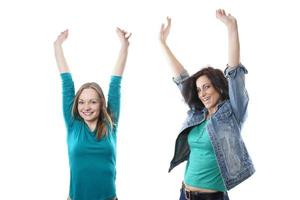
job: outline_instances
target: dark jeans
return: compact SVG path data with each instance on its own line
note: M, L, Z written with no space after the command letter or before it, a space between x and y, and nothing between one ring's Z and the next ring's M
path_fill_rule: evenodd
M218 197L215 197L215 195L211 195L210 193L202 193L201 195L193 196L191 196L190 200L229 200L229 198L227 194L228 193L222 193L224 194ZM178 200L189 200L187 199L186 199L184 190L182 188L181 190L180 199Z

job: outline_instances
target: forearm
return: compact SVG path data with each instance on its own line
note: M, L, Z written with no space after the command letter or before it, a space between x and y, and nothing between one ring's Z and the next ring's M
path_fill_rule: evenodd
M125 68L127 58L128 54L128 45L123 45L120 50L117 61L113 70L112 76L113 75L118 76L122 76Z
M240 47L238 31L237 23L235 21L235 23L228 27L227 26L228 32L228 64L230 67L234 67L240 64Z
M169 64L171 67L172 72L174 77L177 77L178 76L185 70L183 66L177 59L170 49L166 43L161 43L161 45L166 56L168 60Z
M69 72L70 72L69 68L66 61L63 51L63 49L61 45L54 44L54 47L56 62L60 73Z
M108 105L109 109L112 114L113 118L113 121L116 125L118 122L120 109L120 105L121 87L121 83L122 77L113 76L111 79L109 86L108 99Z

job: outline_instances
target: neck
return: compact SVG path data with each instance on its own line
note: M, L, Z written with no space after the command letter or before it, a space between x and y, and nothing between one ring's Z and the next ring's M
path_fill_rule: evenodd
M97 125L97 120L91 121L86 121L85 119L85 122L88 126L90 130L90 131L94 131Z
M218 107L215 107L210 109L209 108L208 113L206 117L209 118L210 117L216 112L217 108Z

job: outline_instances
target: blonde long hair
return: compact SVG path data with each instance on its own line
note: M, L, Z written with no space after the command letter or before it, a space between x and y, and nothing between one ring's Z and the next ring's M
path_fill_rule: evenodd
M109 131L113 126L112 118L112 114L108 111L106 104L106 101L101 88L97 83L93 82L89 82L82 85L77 92L75 96L74 101L72 108L72 113L73 117L78 119L83 120L79 114L78 109L78 105L79 97L83 90L89 88L93 89L98 93L100 100L100 115L99 113L96 129L97 129L96 134L96 138L99 139L107 135Z

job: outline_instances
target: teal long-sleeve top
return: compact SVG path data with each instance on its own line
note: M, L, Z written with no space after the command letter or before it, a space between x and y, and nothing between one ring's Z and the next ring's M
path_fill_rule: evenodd
M62 80L63 102L63 113L67 130L67 139L70 173L70 184L69 195L72 200L106 200L116 197L116 188L115 184L116 174L116 136L120 107L120 90L121 76L112 76L109 87L107 106L113 116L113 128L109 129L109 135L97 140L95 131L91 131L85 122L79 119L73 118L71 112L75 94L74 83L70 73L62 73L61 76Z

